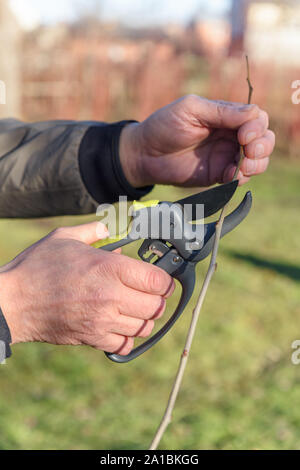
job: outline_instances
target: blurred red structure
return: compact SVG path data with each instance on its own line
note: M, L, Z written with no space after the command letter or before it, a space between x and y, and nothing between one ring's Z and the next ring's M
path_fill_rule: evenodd
M141 120L156 108L160 107L177 98L180 94L184 78L182 56L173 43L165 38L143 38L139 40L128 37L108 37L101 34L96 35L80 34L62 28L49 35L47 30L36 33L27 39L23 64L23 99L22 108L25 117L29 119L40 119L45 116L46 109L48 118L107 120L132 116Z
M196 93L210 98L242 102L247 101L247 92L245 58L240 49L230 55L233 35L226 21L210 22L194 20L185 28L177 26L148 30L129 30L119 25L103 24L95 19L71 25L62 24L51 27L42 27L24 36L21 65L21 114L25 120L59 119L74 119L111 121L129 118L140 120L146 117L156 109L187 93ZM248 22L248 34L243 39L250 52L251 72L254 89L253 101L269 111L271 118L271 125L276 131L278 144L287 155L299 156L300 126L300 106L292 103L292 82L300 78L300 67L293 55L289 62L284 50L267 60L264 56L265 50L256 46L266 36L258 21L265 8L273 12L274 21L281 21L281 9L273 5L265 6L253 1ZM286 39L289 43L290 30L286 30Z

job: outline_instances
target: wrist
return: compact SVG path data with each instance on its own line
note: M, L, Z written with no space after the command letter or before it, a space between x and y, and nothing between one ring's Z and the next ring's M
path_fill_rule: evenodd
M141 132L141 124L137 123L131 123L123 128L120 138L119 151L120 161L125 176L130 185L135 188L139 188L147 185L144 171Z

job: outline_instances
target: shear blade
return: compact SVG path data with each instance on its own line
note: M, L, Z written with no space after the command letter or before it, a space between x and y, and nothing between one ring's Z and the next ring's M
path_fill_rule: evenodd
M197 205L203 204L204 208L204 213L202 218L205 218L209 216L214 214L224 207L230 200L234 194L236 190L238 185L238 181L236 179L235 181L221 185L197 194L187 197L175 202L182 206L187 205L191 205L191 211L185 211L188 212L186 219L189 221L193 221L199 219L197 215Z
M226 234L230 232L242 222L246 218L249 213L252 206L252 195L249 190L242 201L236 209L231 213L225 217L222 228L221 237L225 236ZM206 258L211 252L213 248L214 238L216 225L216 221L212 223L206 224L206 232L204 240L204 245L202 249L193 257L193 261L199 262Z

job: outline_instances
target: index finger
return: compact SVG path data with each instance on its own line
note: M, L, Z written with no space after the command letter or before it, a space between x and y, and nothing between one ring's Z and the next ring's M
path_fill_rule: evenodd
M210 128L221 129L228 129L237 130L246 122L258 118L260 110L258 106L254 104L248 105L242 105L238 103L229 102L217 100L210 100L198 97L194 97L189 99L189 110L199 121L203 125Z
M172 277L167 273L158 267L152 264L137 260L121 255L120 256L122 259L120 264L119 277L122 283L128 287L147 293L168 297L174 289L174 282Z

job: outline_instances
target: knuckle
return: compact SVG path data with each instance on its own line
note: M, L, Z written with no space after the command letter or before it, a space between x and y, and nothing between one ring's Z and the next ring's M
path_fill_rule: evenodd
M117 311L111 300L109 300L101 313L102 314L98 316L95 327L96 326L100 329L108 330L118 324L119 313Z
M218 118L221 124L223 122L224 106L224 104L223 103L218 101L217 103L216 101L216 110L218 117Z
M102 340L106 333L106 325L104 320L100 321L96 312L91 312L93 313L83 314L80 319L80 322L77 327L83 337L92 341L94 338L97 343L97 339Z
M188 94L183 97L183 100L187 107L194 106L197 102L199 98L196 94Z
M106 350L105 346L106 342L107 333L105 333L102 329L98 329L96 325L94 328L89 328L93 325L90 324L88 328L80 335L80 338L81 344L88 345L96 349L102 350Z
M126 262L126 257L121 254L115 252L110 254L109 261L109 268L114 274L116 278L121 279L123 273L128 273L129 268L127 263Z
M119 314L117 313L115 308L110 305L101 305L100 308L97 304L97 306L91 306L89 310L93 312L93 315L89 314L85 316L93 316L91 320L85 318L84 326L84 330L91 335L99 337L105 337L116 323L116 319Z
M50 233L50 236L53 238L59 238L65 234L66 232L66 228L64 227L59 227L55 229Z
M120 264L118 258L118 254L113 254L109 253L109 256L103 256L100 262L94 258L94 266L99 276L103 277L110 280L119 278ZM114 289L108 289L108 291L112 291Z
M91 347L97 350L110 352L112 352L108 350L105 345L105 338L97 338L96 340L92 341L85 341L81 344L92 346Z

